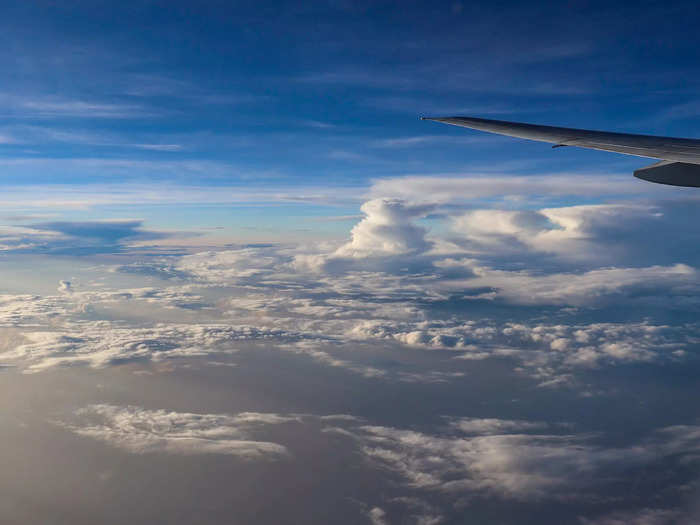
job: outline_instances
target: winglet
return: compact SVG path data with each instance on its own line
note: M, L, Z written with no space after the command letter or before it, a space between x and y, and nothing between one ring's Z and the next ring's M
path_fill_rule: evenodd
M651 182L675 186L692 187L700 187L700 165L662 160L662 161L654 164L634 171L634 176L640 179Z

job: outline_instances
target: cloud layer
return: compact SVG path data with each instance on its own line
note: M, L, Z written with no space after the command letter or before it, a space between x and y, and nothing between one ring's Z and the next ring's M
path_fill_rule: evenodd
M364 218L353 228L348 241L303 245L248 245L175 257L146 257L109 269L138 279L157 280L158 286L122 289L61 279L56 296L10 295L0 296L0 324L18 331L13 347L3 348L0 359L18 364L26 371L38 371L57 366L103 366L205 356L235 351L237 343L266 343L271 349L303 355L323 364L372 378L428 382L459 381L468 362L492 358L511 362L514 370L534 379L539 386L576 386L578 373L618 365L668 363L693 359L698 350L697 325L689 320L670 322L677 310L689 313L699 310L700 281L693 250L676 242L656 257L636 226L641 220L652 239L668 236L684 215L670 204L573 206L535 210L448 210L442 203L415 204L395 199L375 199L363 205ZM452 352L452 370L391 370L378 367L355 350L358 345ZM139 222L101 224L51 223L54 233L97 237L108 243L123 243L140 226ZM615 322L595 320L598 311L641 307L647 313L644 321L632 314ZM433 215L451 228L440 236L427 225ZM676 232L691 246L696 232L690 227L679 227ZM494 308L517 313L517 320L489 314ZM542 320L543 306L556 314L557 321ZM140 313L141 320L121 320L127 312ZM659 264L639 265L651 259Z
M697 465L700 448L700 427L693 425L665 427L618 445L608 443L598 435L578 432L573 424L493 418L443 418L443 423L429 431L368 424L365 420L347 415L328 416L247 412L235 414L203 414L147 409L139 407L98 404L84 407L58 425L78 435L100 441L131 454L222 454L249 461L272 460L301 461L298 438L321 440L325 446L346 448L363 460L355 468L369 469L388 477L392 487L367 506L366 515L374 523L392 523L398 515L412 523L438 523L452 512L480 499L496 499L504 502L585 503L610 508L606 490L632 476L637 476L639 486L633 493L622 495L615 500L615 512L593 512L579 518L586 525L615 525L627 519L629 523L663 525L685 516L679 509L637 507L646 490L657 490L655 483L637 475L664 466ZM679 468L666 481L666 490L680 490L688 482L686 470ZM435 496L444 503L442 508L434 507Z

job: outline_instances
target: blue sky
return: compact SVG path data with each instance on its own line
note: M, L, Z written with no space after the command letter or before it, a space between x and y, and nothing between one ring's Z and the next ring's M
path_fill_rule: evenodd
M693 3L616 5L606 2L498 3L487 6L456 2L421 3L355 2L270 3L261 8L257 3L206 2L196 8L181 2L32 2L5 6L2 27L0 163L3 187L59 185L69 193L74 186L111 194L105 185L137 188L116 210L92 201L83 216L138 216L166 228L164 215L178 223L171 207L144 209L138 188L231 188L233 195L212 191L226 204L284 203L267 208L268 220L285 229L305 216L355 214L375 180L395 177L502 173L513 175L567 173L605 176L626 174L646 161L602 153L568 150L550 151L546 146L489 136L417 120L423 114L462 114L604 129L693 137L700 110L697 100L695 15ZM231 217L212 206L212 193L195 197L187 190L173 204L197 206L185 221L194 228L219 226ZM252 222L250 208L236 208L243 222Z

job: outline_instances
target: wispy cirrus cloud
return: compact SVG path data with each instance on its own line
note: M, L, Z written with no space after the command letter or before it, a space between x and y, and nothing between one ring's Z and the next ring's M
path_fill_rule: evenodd
M0 135L6 138L5 143L0 138L0 143L4 143L24 147L39 147L43 149L51 145L95 146L100 148L125 149L136 149L173 152L185 150L184 145L164 142L162 136L153 136L125 137L110 132L81 129L66 128L65 125L56 127L31 125L8 125ZM134 142L133 138L140 138L143 142ZM153 139L151 143L142 139Z
M52 96L29 96L16 93L1 93L0 98L0 112L13 118L46 119L72 118L85 119L120 119L153 118L159 114L153 109L136 104L122 102L58 97Z
M456 136L434 135L413 135L415 136L398 137L375 140L371 145L377 148L399 149L440 144L479 144L483 145L496 143L501 141L497 137L483 136Z

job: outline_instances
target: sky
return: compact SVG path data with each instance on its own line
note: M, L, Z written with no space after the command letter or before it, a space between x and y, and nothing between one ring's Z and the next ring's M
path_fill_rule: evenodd
M695 400L700 393L700 192L636 180L631 173L655 160L511 139L422 120L418 117L462 115L612 131L696 138L700 114L696 5L689 2L421 2L117 2L113 1L0 2L0 400L0 522L5 523L256 523L690 525L700 518L700 415Z

